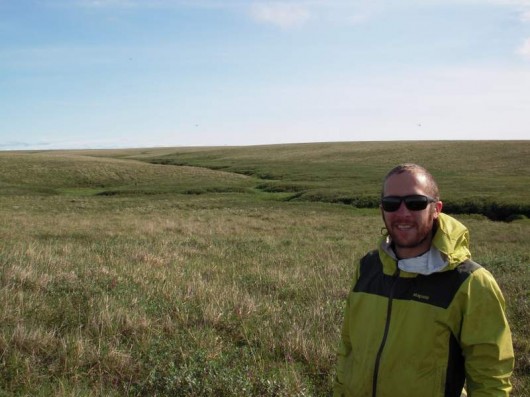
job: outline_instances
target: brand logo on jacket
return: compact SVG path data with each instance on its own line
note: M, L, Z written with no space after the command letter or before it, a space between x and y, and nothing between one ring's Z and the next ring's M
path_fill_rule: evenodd
M421 300L425 300L426 301L430 299L430 296L424 295L417 293L413 293L412 296L417 299Z

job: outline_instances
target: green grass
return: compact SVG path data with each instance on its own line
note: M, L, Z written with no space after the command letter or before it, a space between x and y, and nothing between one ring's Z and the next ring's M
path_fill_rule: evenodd
M0 331L0 396L327 396L330 391L344 303L356 260L374 246L382 225L377 209L292 199L292 194L344 189L345 184L357 181L349 191L353 196L378 194L380 180L395 159L435 161L424 152L446 153L446 169L441 158L435 164L442 187L464 182L466 196L482 198L482 190L498 198L509 185L505 202L527 204L528 143L483 143L490 161L479 164L462 160L463 151L474 152L456 143L384 143L292 145L270 147L151 149L104 151L34 152L0 153ZM505 295L517 355L513 396L530 395L530 322L528 252L529 221L493 222L480 215L457 215L470 228L473 257L494 273ZM163 158L177 159L182 155L194 156L192 166L178 167L148 163ZM269 191L258 186L267 182L293 184L305 189ZM250 164L274 176L274 180L250 172L240 175ZM233 165L222 169L209 158L215 154Z
M252 176L261 180L255 187L264 191L291 193L290 199L344 203L362 207L377 206L382 176L394 165L405 162L415 162L428 168L438 180L448 209L455 213L466 213L470 210L503 219L516 215L530 216L530 197L527 187L530 183L530 166L527 160L530 156L530 142L382 142L304 144L222 148L190 148L176 149L172 152L129 154L130 157L161 164L189 165L233 172Z
M168 167L143 163L138 161L96 157L72 153L50 152L44 153L36 152L34 153L5 153L0 156L0 167L2 174L0 185L4 188L2 194L21 194L34 192L38 194L64 194L78 196L97 194L101 195L132 194L156 194L181 193L198 194L208 192L220 192L243 191L253 185L248 177L232 173L211 171L205 168L189 167Z

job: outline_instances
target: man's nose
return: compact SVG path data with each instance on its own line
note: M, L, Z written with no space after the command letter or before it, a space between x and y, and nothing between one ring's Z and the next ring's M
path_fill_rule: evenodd
M401 201L399 206L397 210L394 212L402 214L403 213L407 214L411 212L410 211L407 207L404 201Z

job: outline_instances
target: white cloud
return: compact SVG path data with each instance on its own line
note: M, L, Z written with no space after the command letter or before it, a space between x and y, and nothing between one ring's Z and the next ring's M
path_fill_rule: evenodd
M273 3L257 3L252 5L251 12L252 17L258 21L271 24L285 28L289 28L302 25L310 19L311 15L308 9L302 5L298 4L282 2L277 2Z
M519 48L518 47L517 53L524 58L530 60L530 38L527 38Z

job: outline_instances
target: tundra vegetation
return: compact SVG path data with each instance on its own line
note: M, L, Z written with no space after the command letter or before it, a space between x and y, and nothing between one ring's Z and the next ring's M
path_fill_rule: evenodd
M0 396L329 396L334 374L335 356L344 305L356 261L374 246L383 226L377 205L382 177L395 163L416 162L428 167L439 181L446 208L470 228L473 258L493 272L504 293L516 351L513 396L530 396L530 309L529 230L530 142L385 142L306 144L242 147L0 152Z

